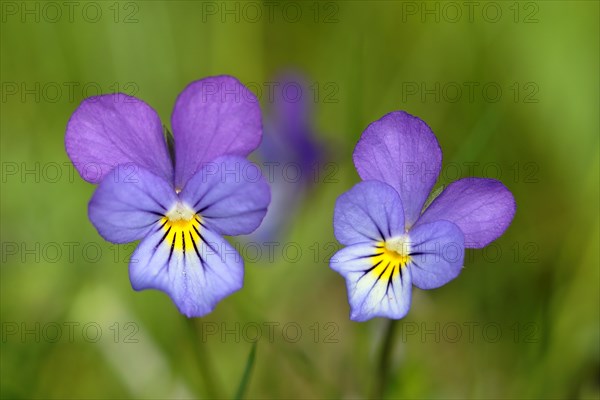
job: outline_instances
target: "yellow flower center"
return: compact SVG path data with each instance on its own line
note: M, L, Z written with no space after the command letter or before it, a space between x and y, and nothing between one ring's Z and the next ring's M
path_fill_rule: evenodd
M171 247L171 251L175 250L180 251L196 251L198 254L198 244L201 239L201 218L195 211L183 203L179 202L176 206L169 211L160 221L162 228L165 233L163 239Z
M410 260L410 243L407 236L403 236L399 237L393 238L380 242L376 245L377 250L376 254L372 257L373 266L370 272L375 275L378 279L389 280L402 273L401 269L405 267Z

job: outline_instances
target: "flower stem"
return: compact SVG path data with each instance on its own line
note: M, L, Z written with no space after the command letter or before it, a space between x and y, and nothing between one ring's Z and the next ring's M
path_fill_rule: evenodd
M201 332L194 318L185 318L192 338L192 346L194 351L194 355L204 382L205 393L208 398L219 398L215 384L215 379L213 374L213 370L210 365L210 360L207 351L207 347L204 342L200 338Z
M399 324L399 320L388 320L378 360L379 360L377 367L377 373L372 398L379 399L383 398L388 385L388 380L391 374L391 361L395 343L394 338L396 329Z

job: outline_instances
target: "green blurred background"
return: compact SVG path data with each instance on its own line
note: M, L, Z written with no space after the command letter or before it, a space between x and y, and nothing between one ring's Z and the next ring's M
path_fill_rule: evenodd
M411 312L395 329L384 394L391 398L599 398L599 5L593 1L501 2L241 2L162 1L49 3L3 1L1 29L1 241L1 393L4 398L139 398L234 397L247 365L252 365L245 395L250 398L354 398L372 395L381 373L379 351L388 321L350 322L344 280L327 267L335 241L331 222L335 198L359 180L351 161L352 149L366 125L390 111L403 109L424 119L436 133L445 155L440 185L466 175L498 177L514 192L519 210L508 232L487 249L468 251L464 270L458 279L436 291L414 291ZM277 239L282 243L270 261L265 249L257 262L247 261L245 288L220 303L211 315L190 322L180 315L163 292L133 292L129 283L126 263L134 245L116 246L103 242L87 218L87 202L95 188L74 175L64 150L64 128L70 115L85 96L121 90L146 100L168 124L175 97L189 82L209 75L232 74L258 93L265 116L269 113L268 83L286 67L301 71L309 81L315 128L336 166L332 182L320 179L298 211L290 214L293 228ZM282 253L283 243L297 243L303 254ZM260 331L253 365L247 362L256 334Z

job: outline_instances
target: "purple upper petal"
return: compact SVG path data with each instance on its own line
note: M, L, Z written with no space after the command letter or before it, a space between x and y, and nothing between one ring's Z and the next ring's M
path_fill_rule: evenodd
M464 237L460 229L453 223L446 221L438 221L431 223L419 225L410 231L411 257L409 264L412 274L413 284L422 289L433 289L444 285L458 276L462 268L464 256Z
M432 203L425 211L417 223L419 225L440 220L447 220L457 225L463 233L465 238L465 248L482 248L503 234L513 219L516 209L516 204L512 193L500 182L494 179L476 178L465 178L451 183Z
M407 229L418 219L424 204L439 175L441 165L442 153L436 138L425 122L403 111L396 111L388 114L368 126L356 146L353 156L355 166L362 180L378 180L386 183L394 188L400 195L404 209L405 221Z
M404 233L404 217L402 203L398 194L393 188L383 182L375 181L365 181L359 183L338 198L335 205L334 216L334 233L340 243L347 245L364 242L376 242L391 237L397 236Z
M270 200L270 189L259 168L244 158L233 156L224 156L204 165L186 184L180 195L181 199L198 213L201 217L215 232L225 235L233 235L248 234L254 231L260 224L266 213Z
M193 82L187 86L177 99L172 116L172 126L175 143L175 156L176 160L175 181L176 188L182 188L204 162L209 162L223 155L235 155L245 157L253 151L260 143L262 132L261 113L257 97L236 79L229 76L216 76Z
M148 171L133 164L120 165L104 178L95 191L90 201L88 209L89 218L103 238L114 243L126 243L141 239L151 230L153 225L177 202L177 197L172 187L162 178Z
M75 111L68 122L65 139L66 151L81 177L90 183L98 183L115 167L119 164L133 163L159 176L168 182L173 181L173 170L166 145L161 122L156 112L144 102L134 97L119 93L120 94L96 96L85 99Z

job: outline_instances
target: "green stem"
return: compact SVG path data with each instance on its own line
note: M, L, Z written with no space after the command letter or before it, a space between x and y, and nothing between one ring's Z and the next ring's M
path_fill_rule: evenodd
M382 345L379 356L379 361L377 367L377 374L372 398L379 399L383 398L388 384L388 380L391 374L391 363L395 342L394 338L396 329L399 324L399 320L389 320L386 329L383 339Z
M206 344L201 339L201 332L194 318L186 318L186 322L190 331L192 340L192 346L197 363L204 382L205 393L208 398L220 398L215 385L215 380L208 353Z

